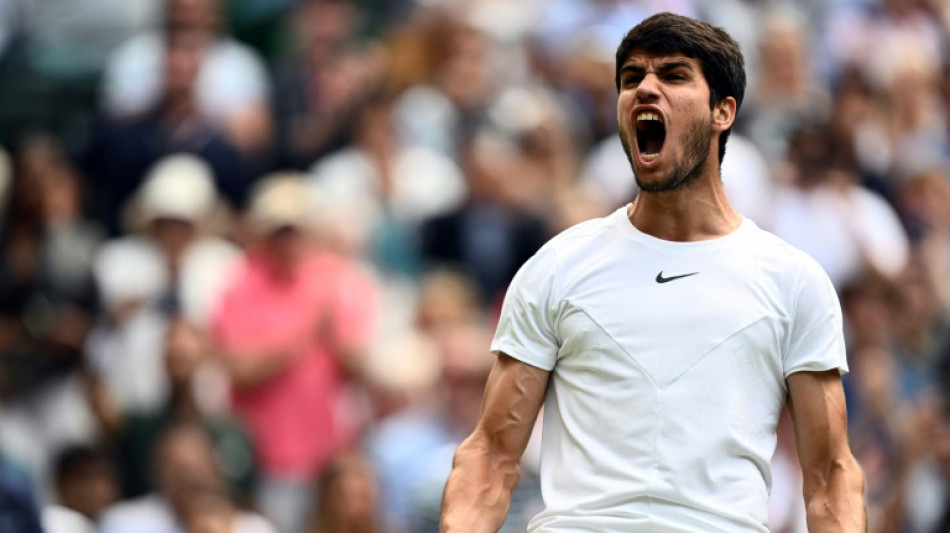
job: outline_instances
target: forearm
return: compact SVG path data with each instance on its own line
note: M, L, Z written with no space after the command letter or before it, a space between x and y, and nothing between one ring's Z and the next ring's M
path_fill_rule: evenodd
M808 530L812 533L866 533L866 512L864 500L864 481L863 474L856 460L850 454L844 459L832 462L827 470L814 476L815 480L806 487L805 493Z
M237 389L246 389L255 387L271 379L284 371L293 361L293 357L289 354L278 351L269 354L249 356L245 354L226 354L225 359L225 365L232 383Z
M445 533L494 533L503 526L510 504L511 494L520 477L519 463L517 459L493 452L489 439L476 432L460 445L455 455L452 472L448 480L443 497L440 532Z

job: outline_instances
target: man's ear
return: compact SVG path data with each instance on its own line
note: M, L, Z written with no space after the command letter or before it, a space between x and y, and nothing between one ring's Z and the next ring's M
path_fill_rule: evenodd
M713 110L713 127L714 131L722 132L729 129L732 125L736 117L737 105L735 98L730 96L722 99L717 103Z

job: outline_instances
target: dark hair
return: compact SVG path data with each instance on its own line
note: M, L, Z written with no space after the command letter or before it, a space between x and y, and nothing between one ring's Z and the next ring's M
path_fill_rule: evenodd
M109 473L113 467L110 457L100 449L81 444L73 444L59 451L53 462L54 478L59 482L87 475L90 470L101 468Z
M620 70L624 63L635 50L649 54L662 55L680 54L698 61L710 89L710 109L723 99L730 96L736 100L736 112L740 108L744 95L746 80L743 57L739 45L727 32L716 26L672 13L659 13L646 19L629 31L617 48L615 81L618 91L620 87ZM720 133L719 159L721 163L724 154L726 142L732 128Z

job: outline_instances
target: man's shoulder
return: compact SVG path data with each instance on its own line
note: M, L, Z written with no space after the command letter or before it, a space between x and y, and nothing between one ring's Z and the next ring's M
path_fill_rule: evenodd
M799 278L803 276L813 281L829 279L827 274L817 260L807 253L767 230L754 226L749 240L744 248L744 253L750 255L749 259L753 260L769 272L783 275L789 278Z
M549 250L559 255L564 254L577 253L589 245L593 245L598 238L607 234L616 223L616 214L614 213L606 216L590 219L576 224L562 231L553 237L542 247L542 251Z
M751 226L749 233L749 237L746 248L748 253L760 255L765 258L774 257L794 263L802 261L814 261L811 256L774 233L760 227L753 222L749 221Z
M523 264L512 282L512 287L533 287L537 291L543 285L550 289L555 285L554 280L564 273L574 273L584 258L592 256L594 250L606 248L599 236L608 234L612 223L611 216L587 220L570 227L556 235L547 242L529 259Z

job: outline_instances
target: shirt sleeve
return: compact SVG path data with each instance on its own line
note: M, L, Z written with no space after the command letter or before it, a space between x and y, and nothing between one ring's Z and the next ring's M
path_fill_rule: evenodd
M496 332L491 345L491 351L496 354L503 353L530 365L549 371L554 368L560 344L556 332L556 301L553 293L556 274L556 261L553 251L549 248L544 248L523 265L514 278L505 296Z
M836 369L842 374L848 372L844 339L842 314L840 304L830 279L821 267L809 257L805 262L799 275L786 351L783 355L783 365L785 377L800 371L822 371Z

